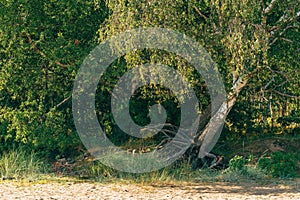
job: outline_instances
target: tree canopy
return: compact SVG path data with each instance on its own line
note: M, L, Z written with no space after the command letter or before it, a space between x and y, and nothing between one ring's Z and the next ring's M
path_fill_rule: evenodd
M260 134L267 130L279 133L286 132L285 128L294 133L299 133L300 68L299 64L300 36L299 30L300 20L300 4L298 0L266 0L262 1L212 0L147 0L143 1L129 0L106 0L94 1L86 0L52 1L38 0L0 0L0 151L6 150L13 144L26 143L32 148L41 149L49 156L62 153L72 153L72 149L79 148L80 142L73 123L71 101L73 82L80 66L87 55L98 44L115 35L124 31L140 27L157 27L176 30L198 41L208 52L216 63L223 79L226 91L226 101L221 105L225 108L222 113L212 113L217 117L222 114L226 120L224 133L245 135ZM201 101L198 112L204 112L211 102L204 79L194 69L187 61L169 52L153 49L140 49L118 58L110 67L99 83L96 102L97 113L100 123L114 142L122 144L132 139L122 133L112 118L110 104L111 92L119 77L135 66L146 63L162 63L179 71L190 83ZM149 124L148 107L159 101L168 111L168 122L178 126L178 106L174 97L167 88L156 85L148 85L135 92L137 97L131 100L131 116L137 124L144 125ZM205 125L199 128L198 142L219 125L215 122L207 120ZM161 135L148 139L158 144L163 136Z

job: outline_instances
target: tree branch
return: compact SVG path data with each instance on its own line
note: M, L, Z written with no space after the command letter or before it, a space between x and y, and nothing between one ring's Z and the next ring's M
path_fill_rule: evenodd
M272 89L273 90L267 90L273 92L274 92L282 96L288 97L291 98L300 99L300 97L298 96L291 95L280 92L276 90Z
M69 96L62 101L54 107L58 108L59 107L71 98L71 95Z
M263 88L263 90L266 90L267 86L268 88L270 84L275 81L274 76L274 74L272 74L272 78L271 79Z
M26 33L26 36L30 44L36 52L42 56L42 57L47 59L50 60L50 58L43 52L38 48L28 33ZM55 64L61 67L67 68L69 66L67 65L66 65L58 61L54 61Z
M272 0L268 7L263 10L263 13L266 14L270 13L273 9L275 5L277 2L277 0Z
M283 38L280 38L284 41L291 43L293 43L293 41L289 39L281 37Z
M275 37L271 43L270 41L270 46L272 46L278 39L282 37L287 30L291 28L298 28L295 26L288 26L282 30L276 38ZM274 35L275 32L273 31L272 30L271 35ZM290 40L288 40L288 42L293 42ZM285 40L287 40L286 38Z
M283 23L281 24L272 26L272 27L267 30L269 30L271 35L272 35L276 34L274 33L280 30L287 24L295 20L297 20L298 17L300 17L300 11L296 13L296 15L290 18L286 17L288 16L286 12L284 13L276 23L277 24L281 22Z
M196 6L193 6L193 7L197 14L201 17L202 17L206 22L208 18L203 14L202 14Z
M296 15L290 18L286 17L289 15L286 13L280 17L280 19L276 22L283 22L281 21L286 22L290 22L296 19L300 16L300 11L296 13Z

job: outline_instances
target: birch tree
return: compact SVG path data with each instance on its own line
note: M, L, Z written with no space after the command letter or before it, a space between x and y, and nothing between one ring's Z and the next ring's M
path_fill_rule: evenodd
M295 76L299 76L299 55L293 54L299 50L299 1L295 0L278 1L274 0L270 1L231 0L195 1L156 1L150 0L141 2L135 1L116 1L107 1L108 5L112 12L110 17L100 29L99 41L102 41L111 35L133 28L153 26L176 29L198 40L209 52L219 66L219 70L222 74L226 89L226 99L217 111L210 115L209 108L205 111L207 119L205 124L201 123L198 131L198 135L195 139L195 145L200 148L198 157L213 156L209 153L217 141L220 128L238 99L243 90L251 90L253 84L261 88L261 93L270 92L299 99L297 92L288 93L275 90L282 80L276 74L295 72ZM140 53L138 54L129 54L125 56L125 62L130 65L140 63L145 57ZM286 58L291 60L283 65L281 61L285 55L281 53L280 45L287 45L283 51L288 54ZM176 58L172 57L167 58L161 55L160 59L169 59L169 63ZM295 79L290 81L295 87ZM186 65L186 63L176 62L180 65ZM151 54L159 54L153 50ZM202 82L194 82L194 86ZM277 77L279 81L274 81Z
M220 38L221 45L223 48L222 52L225 56L225 63L228 67L229 74L227 74L229 81L231 78L231 83L227 82L230 88L227 88L227 101L223 103L219 111L211 119L225 120L230 111L235 104L242 90L246 88L251 89L249 86L253 79L265 73L266 80L270 73L272 78L260 87L263 94L268 88L274 88L268 91L281 95L299 99L299 92L294 92L290 94L273 89L283 83L274 80L275 74L287 74L291 72L299 77L299 55L294 53L299 51L299 10L300 6L299 1L288 1L280 2L273 0L264 2L250 1L211 1L211 11L206 18L195 5L195 8L200 17L204 18L211 30L210 34L216 39ZM205 152L209 152L212 146L211 143L216 141L206 140L207 135L214 134L219 125L217 120L210 120L198 138L199 145L201 145L199 155L200 159L205 156ZM281 50L285 51L289 55L283 55L294 64L285 63L283 66L280 59L282 55ZM284 48L278 50L279 44L289 45L290 49ZM297 77L294 81L286 80L285 81L297 82Z

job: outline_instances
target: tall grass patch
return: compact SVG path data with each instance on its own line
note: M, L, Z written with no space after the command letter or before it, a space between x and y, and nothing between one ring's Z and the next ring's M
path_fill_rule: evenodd
M44 162L40 159L38 157L36 153L25 150L25 148L19 147L20 148L15 148L7 152L0 153L0 178L3 179L16 179L30 177L34 177L46 171L46 166Z

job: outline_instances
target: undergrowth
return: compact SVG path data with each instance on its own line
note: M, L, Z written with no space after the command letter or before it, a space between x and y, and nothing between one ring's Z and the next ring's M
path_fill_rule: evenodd
M256 181L264 182L269 180L273 181L278 178L283 179L295 178L296 172L300 167L296 164L299 162L300 154L287 153L281 152L275 152L267 156L257 158L251 154L247 157L236 155L228 162L228 168L221 170L216 170L207 168L202 168L195 170L193 170L191 165L187 162L176 163L164 168L153 172L138 174L127 173L114 170L106 166L99 162L95 162L90 166L89 171L90 176L99 181L112 180L124 180L136 182L146 182L150 183L154 182L183 181L191 182L198 181L204 181L213 182L217 181L222 182Z
M285 153L281 152L276 152L264 157L257 158L251 155L247 157L237 155L230 159L227 168L220 170L210 169L206 167L195 169L194 170L188 161L177 161L170 165L162 169L146 173L128 173L115 170L105 165L98 161L92 161L85 165L84 166L84 177L79 174L75 175L59 174L51 173L49 166L33 152L28 151L23 148L17 148L5 153L0 154L0 178L5 179L20 179L33 178L41 180L48 175L54 177L62 178L67 177L99 182L120 182L148 183L171 182L178 182L182 181L187 182L228 182L251 181L262 181L272 180L275 178L293 178L296 174L296 170L299 170L298 161L299 163L300 154Z
M89 169L89 174L94 180L99 181L126 181L138 183L149 183L182 181L187 182L236 182L242 180L246 181L259 180L264 181L271 176L266 175L261 169L256 166L252 165L246 165L246 161L241 165L238 166L232 162L231 167L222 170L218 170L206 168L201 168L194 170L191 165L187 162L181 163L180 165L176 165L176 163L162 169L156 171L145 173L137 174L121 172L112 169L106 166L99 162L95 162Z

